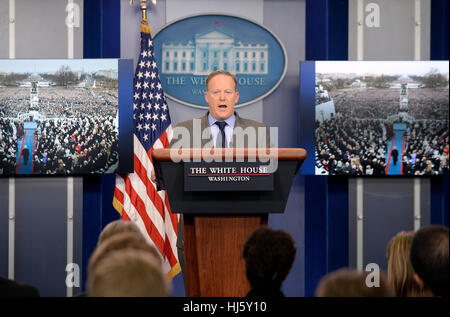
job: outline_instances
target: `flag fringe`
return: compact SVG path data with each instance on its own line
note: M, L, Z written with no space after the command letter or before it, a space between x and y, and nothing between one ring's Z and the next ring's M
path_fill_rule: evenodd
M168 273L167 273L170 280L172 280L175 276L181 272L181 267L179 262L177 262L171 269Z
M123 205L114 195L113 202L113 206L120 215L122 215L123 209Z
M146 33L151 34L151 28L150 28L146 19L142 19L141 24L141 33Z

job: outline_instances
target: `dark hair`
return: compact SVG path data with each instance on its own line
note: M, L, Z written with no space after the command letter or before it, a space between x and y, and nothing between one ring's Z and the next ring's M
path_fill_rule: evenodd
M422 279L425 287L430 289L435 296L448 296L449 284L449 228L438 225L431 225L422 228L415 233L411 246L410 257L412 265L417 275Z
M243 256L246 262L246 270L247 278L253 289L263 289L272 290L281 288L281 285L287 276L291 268L295 258L296 250L293 239L287 232L280 230L273 230L267 227L260 227L251 234L244 245Z

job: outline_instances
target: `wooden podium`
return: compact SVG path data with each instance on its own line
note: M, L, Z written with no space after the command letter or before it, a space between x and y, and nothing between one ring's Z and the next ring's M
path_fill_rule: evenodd
M185 190L185 166L186 162L199 161L214 162L218 159L224 160L226 153L206 153L200 149L189 149L182 154L178 153L182 160L178 162L173 162L170 153L171 149L156 149L151 152L159 184L167 191L168 197L172 212L183 214L184 226L185 281L187 286L187 297L236 297L245 296L250 289L245 272L245 262L242 255L244 243L252 231L259 227L268 223L268 213L283 213L285 208L293 178L306 158L306 150L297 148L278 148L268 152L262 151L261 155L251 149L226 149L232 152L233 161L241 159L245 161L255 157L264 159L271 158L277 161L277 168L273 175L273 190L265 191L251 189L220 191L216 189L199 191L191 191Z

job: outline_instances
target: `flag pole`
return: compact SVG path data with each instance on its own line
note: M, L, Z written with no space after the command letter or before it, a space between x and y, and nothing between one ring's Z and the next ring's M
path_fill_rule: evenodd
M142 16L142 20L148 21L147 20L147 0L140 0L140 7ZM156 5L156 0L151 0L151 2L154 4L152 5ZM134 0L130 0L130 5L132 5L134 4Z
M147 21L147 5L146 0L140 0L140 6L142 14L142 19L143 21Z

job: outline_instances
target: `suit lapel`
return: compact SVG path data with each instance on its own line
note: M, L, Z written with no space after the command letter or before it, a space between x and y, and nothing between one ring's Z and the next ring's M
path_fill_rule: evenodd
M208 139L203 139L202 137L202 147L203 147L209 142L212 140L212 137L210 129L208 117L209 111L208 111L205 116L204 115L201 119L201 132L203 136L203 130L207 129L210 136L210 138Z

